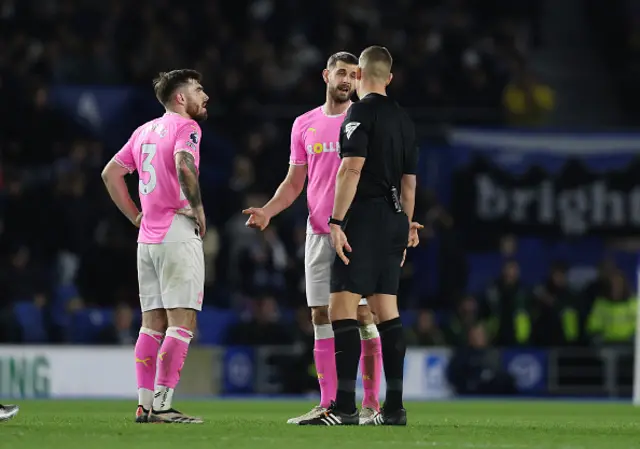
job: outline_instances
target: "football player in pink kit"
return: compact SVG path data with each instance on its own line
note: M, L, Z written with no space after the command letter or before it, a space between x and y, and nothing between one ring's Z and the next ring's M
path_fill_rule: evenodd
M207 118L206 104L208 99L200 83L201 75L194 70L176 70L160 74L154 82L155 95L167 111L164 115L139 127L124 146L105 167L102 176L112 200L124 215L139 229L137 259L142 325L135 348L136 371L139 399L135 422L203 423L201 419L185 415L172 407L172 400L196 325L196 312L202 309L204 282L204 259L202 239L207 229L198 178L200 154L201 129L197 122ZM124 177L137 169L139 176L140 213L128 192Z
M325 104L298 117L292 126L290 166L287 176L270 201L261 208L250 208L242 212L250 216L246 225L262 230L267 227L271 218L290 206L301 193L308 177L307 198L309 213L305 253L305 273L307 302L311 309L315 335L314 356L321 392L321 403L304 415L290 419L287 423L296 424L302 420L311 419L323 413L335 399L337 384L332 326L328 314L331 265L336 255L330 244L328 220L333 208L336 174L340 164L338 149L340 129L355 89L355 77L358 59L348 52L340 52L330 56L322 76L327 86ZM358 316L360 327L362 354L360 362L364 387L364 395L360 417L363 422L379 410L379 389L382 364L380 338L371 313L364 298L360 304Z

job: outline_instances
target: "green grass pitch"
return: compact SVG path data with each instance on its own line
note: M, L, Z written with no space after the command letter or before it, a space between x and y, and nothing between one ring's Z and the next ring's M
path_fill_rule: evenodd
M117 449L121 448L172 449L215 449L254 448L258 449L409 448L418 447L452 449L617 449L640 448L640 410L625 404L581 402L506 401L410 402L406 404L409 422L408 427L300 427L286 424L286 419L305 411L314 404L297 401L243 401L219 400L176 403L182 411L205 418L206 423L202 425L135 424L132 419L136 403L117 401L22 401L20 414L13 420L0 424L0 449Z

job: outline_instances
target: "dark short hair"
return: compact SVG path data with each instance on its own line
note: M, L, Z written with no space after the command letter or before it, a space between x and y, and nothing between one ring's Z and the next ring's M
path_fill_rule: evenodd
M202 76L198 71L189 69L180 69L167 72L162 72L153 80L153 84L156 97L161 104L166 105L170 102L172 96L177 89L193 80L197 82L201 82Z
M342 51L343 52L338 52L330 56L327 61L327 68L330 69L336 66L337 62L341 61L347 64L356 65L358 64L358 58L351 53Z

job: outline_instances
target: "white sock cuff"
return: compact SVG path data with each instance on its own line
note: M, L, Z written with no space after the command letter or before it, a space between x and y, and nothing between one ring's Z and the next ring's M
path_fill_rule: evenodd
M141 327L139 333L140 334L145 334L155 338L164 336L165 335L161 332L155 331L149 328L143 327Z
M315 340L320 340L334 338L334 334L333 329L331 324L327 324L323 325L313 325L314 329L314 336Z
M361 340L367 340L374 339L379 337L379 333L376 325L374 324L367 324L369 325L360 326L359 329L360 336Z
M193 336L193 332L181 327L169 327L166 333L166 337L169 337L177 339L189 344Z
M155 391L143 388L138 388L138 395L139 399L138 401L138 405L142 405L144 409L148 410L152 407L154 395L154 392Z
M175 389L164 386L158 385L155 390L152 407L154 411L165 411L170 409L172 404L172 400Z

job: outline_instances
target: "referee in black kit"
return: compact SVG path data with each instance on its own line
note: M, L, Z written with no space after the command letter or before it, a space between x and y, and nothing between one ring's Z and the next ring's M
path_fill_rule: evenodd
M334 332L338 389L335 403L320 417L299 423L303 425L357 425L359 421L355 400L355 387L361 347L357 318L357 306L364 296L379 320L378 328L382 342L383 362L387 385L386 399L383 409L363 425L406 425L406 414L402 399L403 369L406 345L397 305L397 291L406 248L418 245L417 230L423 226L411 222L414 208L418 152L415 142L415 129L411 120L398 104L386 96L386 87L391 81L392 57L386 48L372 45L360 54L356 86L359 102L353 104L347 114L341 129L340 142L341 165L336 178L335 204L330 219L331 239L337 254L331 274L330 316Z

